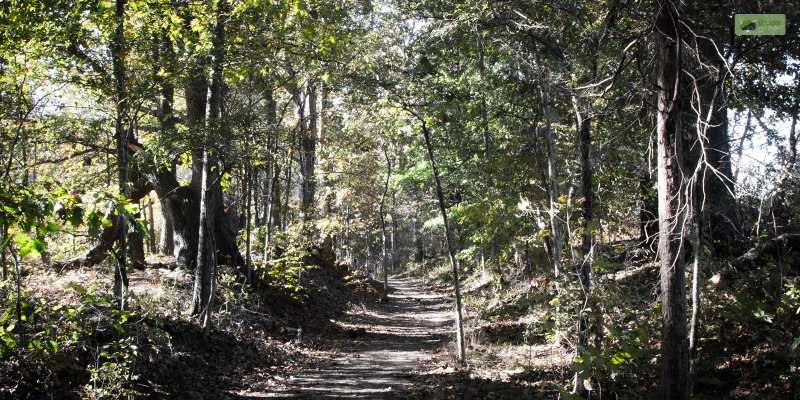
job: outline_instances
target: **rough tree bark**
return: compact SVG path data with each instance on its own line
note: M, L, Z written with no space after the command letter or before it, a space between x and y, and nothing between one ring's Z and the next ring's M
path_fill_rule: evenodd
M662 398L666 400L688 400L688 380L689 360L687 334L687 309L685 287L683 229L684 211L680 207L685 204L681 189L680 153L681 128L680 114L682 110L681 91L681 54L679 20L680 16L676 5L669 1L663 1L659 9L656 23L655 36L657 72L657 124L659 228L659 256L663 329L662 358Z

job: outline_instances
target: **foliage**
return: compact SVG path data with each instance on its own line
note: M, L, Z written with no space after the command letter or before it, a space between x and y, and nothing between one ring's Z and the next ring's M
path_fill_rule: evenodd
M311 233L312 229L304 224L297 224L275 236L276 253L280 256L269 260L265 267L268 281L272 285L282 290L295 300L303 300L307 297L306 289L301 282L303 274L316 266L308 265L305 260L313 243Z

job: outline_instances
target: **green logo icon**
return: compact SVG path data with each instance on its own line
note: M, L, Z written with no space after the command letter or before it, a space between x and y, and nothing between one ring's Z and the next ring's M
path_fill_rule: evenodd
M786 29L786 21L785 14L735 14L735 33L737 36L746 35L785 35Z

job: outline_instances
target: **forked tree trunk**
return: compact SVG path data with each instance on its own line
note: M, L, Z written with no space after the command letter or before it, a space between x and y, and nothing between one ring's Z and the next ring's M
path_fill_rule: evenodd
M688 400L688 380L689 360L687 334L687 312L684 269L685 263L682 243L684 238L682 205L685 199L681 192L680 152L681 128L680 115L682 111L680 67L681 50L680 45L679 13L672 1L663 1L657 17L655 35L657 74L657 125L659 226L659 255L661 290L661 305L663 322L662 353L662 399L667 400Z

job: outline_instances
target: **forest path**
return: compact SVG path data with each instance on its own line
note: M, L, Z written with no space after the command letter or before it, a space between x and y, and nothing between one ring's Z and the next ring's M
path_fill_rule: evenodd
M446 335L452 326L452 304L450 299L427 288L416 278L389 278L390 289L387 303L373 308L351 311L337 323L349 332L351 337L333 338L330 344L338 350L337 356L325 365L303 371L290 378L285 389L266 397L305 399L343 398L356 399L401 399L412 385L411 377L419 361L431 359L432 355L446 342Z

